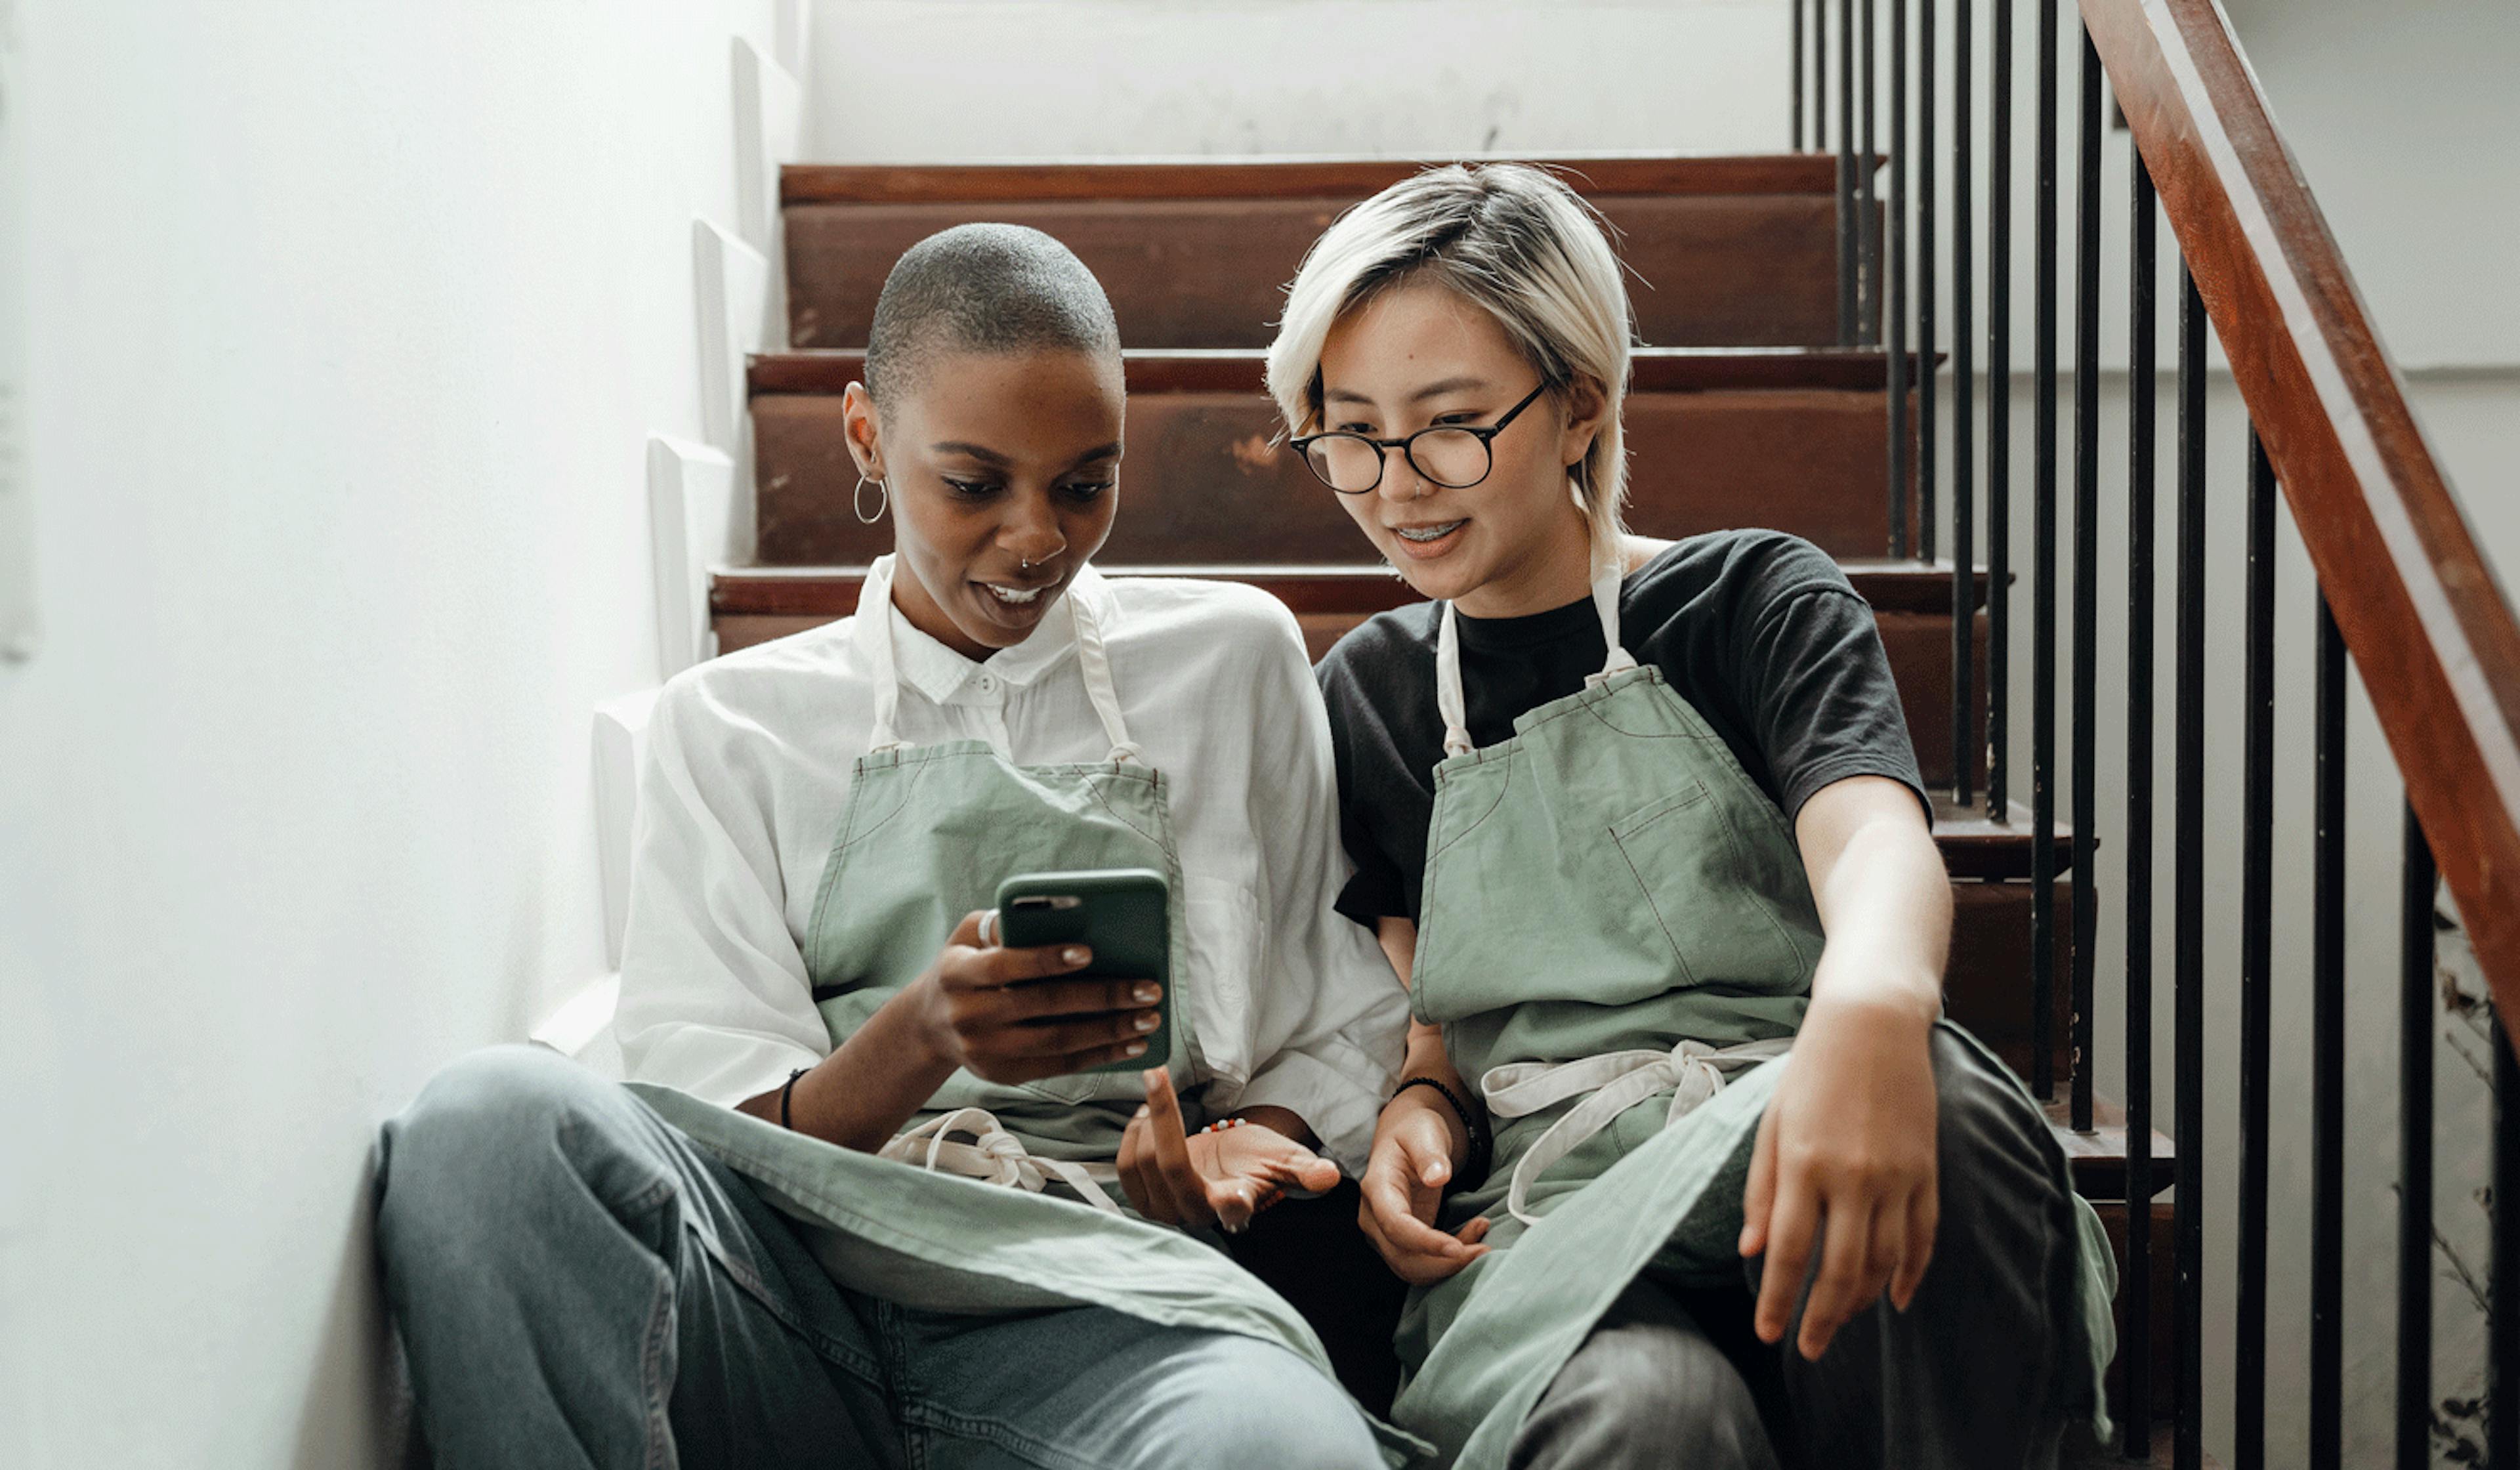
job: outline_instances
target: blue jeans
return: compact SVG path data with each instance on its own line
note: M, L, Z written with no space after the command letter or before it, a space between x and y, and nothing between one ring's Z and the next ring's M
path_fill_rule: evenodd
M1104 1467L1380 1467L1364 1416L1332 1381L1284 1348L1230 1334L1168 1328L1096 1307L981 1317L911 1310L840 1288L823 1271L783 1216L627 1091L549 1052L506 1047L459 1059L382 1131L377 1233L388 1304L402 1337L422 1430L440 1467L946 1467L1101 1470Z

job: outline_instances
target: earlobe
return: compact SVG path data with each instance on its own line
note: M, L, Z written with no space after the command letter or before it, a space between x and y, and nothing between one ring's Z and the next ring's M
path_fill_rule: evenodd
M851 382L843 394L844 438L859 474L864 478L880 481L887 477L882 465L878 419L871 396L861 383Z

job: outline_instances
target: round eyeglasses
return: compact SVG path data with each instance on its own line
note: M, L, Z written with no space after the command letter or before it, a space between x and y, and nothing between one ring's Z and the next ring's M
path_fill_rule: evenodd
M1546 379L1490 425L1434 425L1398 438L1377 438L1346 430L1299 436L1288 441L1320 480L1339 494L1362 495L1375 491L1382 478L1388 451L1398 447L1418 475L1443 488L1469 488L1484 480L1493 468L1492 440L1552 386Z

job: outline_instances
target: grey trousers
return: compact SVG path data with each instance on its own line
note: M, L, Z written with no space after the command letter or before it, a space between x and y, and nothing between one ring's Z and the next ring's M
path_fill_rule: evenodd
M1362 1411L1331 1379L1281 1346L1232 1334L1165 1327L1097 1307L986 1316L919 1312L836 1286L780 1213L628 1091L548 1052L506 1047L461 1059L434 1078L408 1111L385 1126L381 1148L377 1234L387 1302L404 1344L421 1428L439 1467L603 1467L849 1470L908 1466L984 1470L1233 1470L1262 1464L1299 1470L1380 1470L1381 1459Z
M1510 1470L1778 1470L1778 1466L1993 1470L2054 1466L2065 1418L2083 1373L2074 1276L2077 1233L2063 1158L2052 1136L2007 1079L1993 1073L1958 1043L1937 1032L1932 1058L1937 1080L1940 1214L1933 1260L1907 1313L1880 1302L1846 1324L1816 1363L1792 1348L1800 1316L1775 1348L1758 1343L1750 1325L1761 1263L1747 1262L1743 1286L1705 1289L1642 1278L1629 1287L1553 1379L1509 1448Z

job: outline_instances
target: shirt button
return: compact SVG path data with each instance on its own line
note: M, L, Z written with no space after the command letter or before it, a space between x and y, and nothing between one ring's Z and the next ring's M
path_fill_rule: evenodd
M998 681L991 675L980 675L977 681L978 688L985 692L994 692L998 688Z

